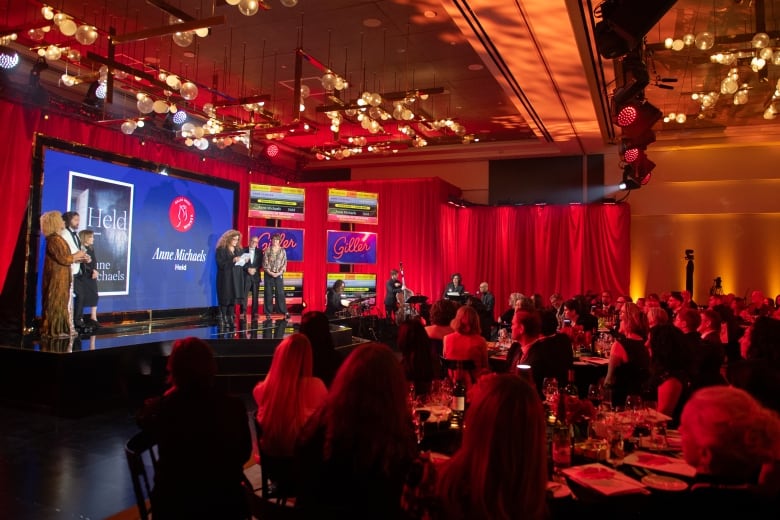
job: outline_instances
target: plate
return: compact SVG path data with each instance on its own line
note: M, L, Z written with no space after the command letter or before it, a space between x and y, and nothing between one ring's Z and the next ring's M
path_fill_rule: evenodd
M653 489L667 491L683 491L688 488L688 484L680 479L661 475L650 474L642 478L641 482L648 487Z

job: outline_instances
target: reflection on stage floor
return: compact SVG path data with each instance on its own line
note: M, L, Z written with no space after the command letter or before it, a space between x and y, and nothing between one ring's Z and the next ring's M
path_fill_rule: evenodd
M237 322L235 331L226 332L217 327L212 320L189 319L163 320L104 325L94 335L43 341L30 335L12 334L0 335L0 401L64 416L84 415L122 404L135 407L146 398L160 393L165 388L167 359L175 340L192 336L204 339L214 350L218 368L216 384L229 393L247 393L267 374L276 347L283 339L299 330L300 316L294 316L289 320L277 318L255 322ZM337 350L344 356L365 340L353 335L353 329L345 324L331 323L331 336Z
M288 321L282 318L250 322L238 322L234 331L226 331L209 322L192 322L178 323L156 322L109 325L105 325L89 335L82 335L71 338L41 339L31 335L8 334L0 337L0 348L14 348L26 350L44 352L65 353L123 347L153 343L170 343L183 337L198 337L209 342L215 340L254 340L259 339L280 340L298 331L300 316L293 316ZM349 327L339 327L335 332L342 331L346 332Z

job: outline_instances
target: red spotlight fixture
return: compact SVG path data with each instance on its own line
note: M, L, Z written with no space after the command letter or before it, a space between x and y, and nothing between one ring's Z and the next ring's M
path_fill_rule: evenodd
M663 115L660 110L645 100L638 102L633 102L622 107L618 111L616 117L616 121L623 131L622 136L634 140L645 140L650 139L648 143L653 141L655 136L650 134L644 135L649 132L654 124L661 119Z
M628 163L632 163L638 159L640 153L639 149L635 148L629 148L624 152L623 156L624 160Z
M280 152L280 150L279 146L273 143L270 143L265 149L265 155L269 158L274 158L278 156Z

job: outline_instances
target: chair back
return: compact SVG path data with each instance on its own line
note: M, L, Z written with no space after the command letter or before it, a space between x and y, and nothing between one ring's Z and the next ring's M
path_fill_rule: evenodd
M265 499L265 497L260 497L255 493L251 483L245 480L242 483L247 501L249 511L253 519L272 520L296 520L300 518L298 511L293 507L285 504L275 503Z
M294 461L293 457L269 455L262 447L262 425L257 421L256 414L254 420L256 437L256 441L261 471L262 498L267 501L275 500L277 504L284 505L289 497L295 497L294 474Z
M124 448L131 476L136 502L141 520L150 520L152 511L150 500L153 485L154 473L157 467L158 455L157 441L148 432L142 431L133 435Z
M458 359L447 359L441 356L441 362L443 367L453 384L458 381L461 381L468 389L476 380L476 364L474 360L470 359L466 359L462 360Z

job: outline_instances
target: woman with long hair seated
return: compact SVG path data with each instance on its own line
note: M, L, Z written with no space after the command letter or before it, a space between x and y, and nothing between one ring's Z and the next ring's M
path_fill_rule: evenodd
M327 390L322 380L312 376L312 351L310 342L305 335L298 333L285 338L276 348L268 375L265 380L257 384L253 391L253 396L258 408L256 419L262 430L259 442L263 452L274 456L291 457L299 434L308 419L324 401L327 395Z
M611 350L605 384L611 388L612 396L612 405L617 406L623 406L628 395L636 394L641 395L645 389L649 376L650 358L645 342L647 331L647 317L636 304L626 303L621 313L619 335Z
M474 362L475 368L471 375L472 381L480 371L487 370L487 341L482 337L479 317L476 311L470 306L460 306L451 325L455 332L444 337L443 355L445 359L463 361L470 360Z
M211 347L199 338L189 337L175 341L167 365L171 386L162 397L149 400L138 416L139 426L157 440L159 448L159 459L155 468L155 482L151 500L155 520L191 518L196 519L247 519L246 499L242 484L244 478L243 467L251 455L251 440L245 407L241 399L225 395L214 386L217 367Z
M385 345L370 343L356 348L346 359L337 374L325 402L306 425L296 452L296 467L299 476L296 506L304 518L397 518L400 511L400 496L405 476L417 451L408 402L407 387L401 366L393 352Z
M546 496L547 473L545 449L546 437L544 411L536 390L530 383L517 376L505 374L483 377L473 389L472 405L466 413L461 448L447 461L433 465L425 454L409 474L401 505L409 518L438 518L451 520L480 519L508 520L515 519L541 520L547 517Z
M407 381L414 384L416 397L430 393L433 380L440 378L441 364L422 323L415 318L401 323L398 332L397 346L402 355L402 364Z

